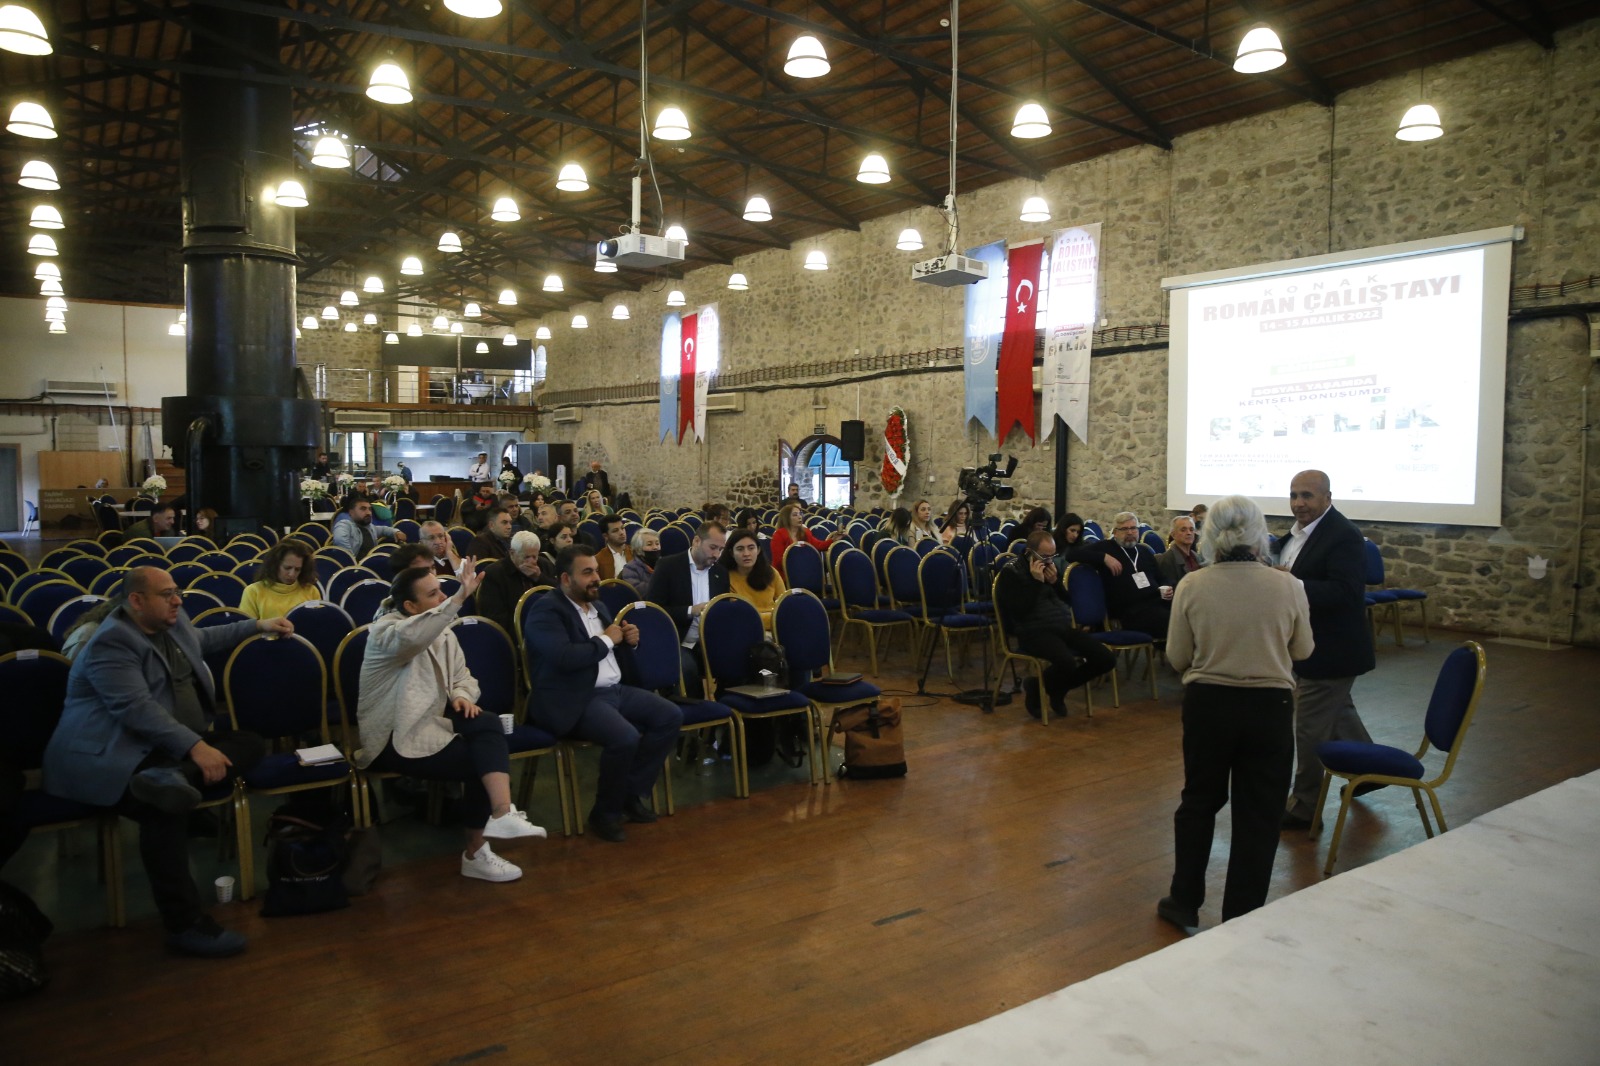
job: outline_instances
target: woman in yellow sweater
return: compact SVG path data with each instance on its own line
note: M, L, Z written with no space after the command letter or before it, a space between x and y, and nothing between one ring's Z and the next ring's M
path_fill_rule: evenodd
M242 594L240 609L257 620L283 617L297 604L321 599L321 592L316 582L316 573L306 546L296 540L286 540L277 544L263 557L257 580L248 586Z
M762 550L758 534L748 529L737 529L729 535L722 559L729 576L730 591L756 607L767 630L771 632L776 600L787 591L785 583Z

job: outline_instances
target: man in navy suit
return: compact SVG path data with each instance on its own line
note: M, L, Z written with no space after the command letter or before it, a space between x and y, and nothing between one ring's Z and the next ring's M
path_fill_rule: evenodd
M1375 658L1365 606L1365 568L1362 533L1331 504L1331 484L1326 472L1306 469L1291 480L1290 505L1297 523L1277 544L1279 566L1301 580L1309 602L1315 649L1307 660L1295 662L1297 767L1291 796L1281 823L1285 829L1309 829L1324 769L1316 752L1319 744L1332 740L1372 741L1351 698L1354 678L1375 668Z
M689 551L660 558L653 573L646 599L665 608L674 621L680 634L682 671L689 696L700 696L703 690L702 668L695 651L699 640L699 622L706 605L717 596L731 591L727 571L717 564L726 545L726 529L720 522L708 520L699 527L692 540Z
M622 681L633 673L631 651L639 642L639 630L630 623L617 624L598 594L601 580L593 550L576 544L563 548L557 559L558 589L539 598L527 613L524 628L530 683L529 716L534 723L557 736L593 742L602 747L595 801L587 823L597 836L612 843L625 840L623 822L648 823L657 820L645 800L678 738L683 714L672 701Z
M45 749L42 786L49 794L111 808L140 824L140 854L173 951L217 958L244 950L245 937L220 927L208 914L189 867L186 815L202 800L201 790L247 770L266 753L265 743L253 734L209 729L216 709L215 683L204 656L230 648L257 632L290 634L293 625L284 617L197 630L181 611L181 591L165 569L138 566L124 577L125 605L106 618L72 664L62 718Z

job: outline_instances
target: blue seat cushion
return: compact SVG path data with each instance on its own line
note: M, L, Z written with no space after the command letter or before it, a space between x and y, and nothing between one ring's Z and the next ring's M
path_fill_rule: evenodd
M29 829L52 824L89 819L105 814L115 813L113 810L55 796L39 790L29 790L22 792L12 816L12 823L21 828Z
M904 611L888 609L852 609L850 619L864 621L870 624L888 624L913 621L912 615Z
M1380 774L1393 777L1420 778L1425 771L1424 764L1411 753L1391 746L1353 741L1330 741L1319 745L1317 751L1324 766L1331 771L1351 776L1363 774Z
M993 614L995 610L992 601L976 600L969 601L964 605L964 609L970 613Z
M682 726L688 728L712 722L726 721L732 715L729 707L714 700L703 700L673 703L682 711Z
M941 616L937 624L944 628L951 628L955 629L988 627L993 623L993 619L985 615L968 613L955 613Z
M535 726L520 724L513 726L513 732L507 736L507 746L510 753L517 754L554 747L558 741L555 736Z
M323 782L333 784L350 774L350 765L343 760L322 766L302 767L293 752L269 754L248 773L241 776L248 789L269 790Z
M805 708L809 706L808 698L800 692L786 690L772 696L757 698L729 691L719 694L717 702L733 710L743 714L760 714Z
M818 597L827 611L837 611L840 607L840 601L837 597L827 596Z
M1423 600L1427 599L1427 594L1424 590L1410 589L1393 589L1388 591L1393 593L1396 599L1404 601L1410 601Z
M858 680L847 684L836 684L819 681L813 681L801 686L800 691L813 700L821 704L861 703L878 698L881 693L880 687L864 680Z
M1365 595L1366 602L1369 606L1377 604L1391 603L1399 598L1392 590L1376 590L1368 591Z
M1105 644L1115 647L1128 647L1153 643L1154 639L1151 635L1143 632L1130 630L1111 630L1102 632L1094 632L1089 634L1095 639Z

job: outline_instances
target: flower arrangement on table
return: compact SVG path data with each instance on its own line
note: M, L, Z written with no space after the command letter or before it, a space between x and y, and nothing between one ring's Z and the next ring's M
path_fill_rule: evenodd
M345 493L351 490L357 479L351 474L347 472L341 472L335 477L335 482L341 493Z
M905 411L900 406L893 406L890 411L884 432L885 453L879 472L881 485L892 499L897 498L903 489L910 459L909 450L908 422Z
M518 478L516 472L512 470L501 470L498 475L498 480L503 489L510 489L517 482Z
M542 474L536 472L525 475L522 480L524 484L534 491L542 492L548 490L552 484L550 479Z
M150 475L141 485L140 492L158 499L167 489L167 482L165 478L159 475Z
M396 474L385 477L382 483L384 487L396 493L404 492L408 484L404 477Z
M300 480L299 487L302 498L307 499L319 499L327 496L327 487L324 482L319 479L306 477Z

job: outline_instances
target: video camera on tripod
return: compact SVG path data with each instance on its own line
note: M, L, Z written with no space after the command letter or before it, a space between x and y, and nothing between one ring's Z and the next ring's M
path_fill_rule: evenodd
M962 468L958 475L958 489L961 497L968 505L971 511L970 521L974 524L981 520L985 508L993 500L1008 501L1014 498L1015 492L1014 487L1007 483L1018 465L1018 460L1014 455L1007 458L1001 453L991 453L985 466L976 468ZM999 465L1002 459L1008 459L1002 473Z

